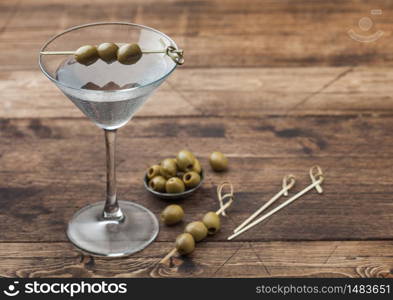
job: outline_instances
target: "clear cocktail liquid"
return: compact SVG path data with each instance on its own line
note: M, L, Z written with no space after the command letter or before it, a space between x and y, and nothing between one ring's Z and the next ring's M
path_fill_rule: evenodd
M87 66L77 63L73 57L67 58L58 68L56 72L56 79L66 86L74 88L67 91L62 90L72 102L88 117L100 127L106 129L116 129L126 124L140 107L144 104L149 95L138 91L133 92L130 88L139 87L158 80L168 71L168 65L161 55L144 55L142 59L137 63L133 65L124 65L116 61L109 64L99 59L94 64ZM105 93L98 91L106 91Z

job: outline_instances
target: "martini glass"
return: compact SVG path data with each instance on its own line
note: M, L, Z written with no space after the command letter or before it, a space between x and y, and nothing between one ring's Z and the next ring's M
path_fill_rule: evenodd
M39 64L42 71L91 121L104 130L106 150L107 183L106 200L89 205L79 210L69 222L66 234L70 241L79 248L92 254L115 257L128 255L141 250L151 243L157 235L159 230L158 221L152 212L141 205L128 201L118 201L116 187L115 150L116 130L125 125L145 102L154 90L172 73L178 64L166 53L143 54L143 57L134 65L126 65L115 62L109 64L99 59L94 63L88 66L77 63L72 55L39 55ZM173 47L177 49L175 42L164 34L154 29L144 26L135 24L118 22L88 24L71 28L55 36L45 43L40 52L74 50L83 45L97 45L104 42L125 43L137 43L143 49L149 49L158 50Z

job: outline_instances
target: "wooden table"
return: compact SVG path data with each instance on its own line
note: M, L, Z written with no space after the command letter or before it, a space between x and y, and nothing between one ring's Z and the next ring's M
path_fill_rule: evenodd
M0 5L0 276L43 277L57 276L64 277L253 277L278 276L393 277L393 137L392 100L393 60L392 25L393 3L386 1L279 1L242 0L179 1L145 0L78 1L52 0L23 1L3 0ZM177 70L130 123L119 131L117 168L120 199L137 201L157 214L168 204L147 194L141 182L145 167L184 148L192 149L200 159L208 174L203 189L192 198L181 202L186 211L185 222L198 219L207 211L218 208L215 191L217 183L228 180L234 183L237 201L230 210L220 233L199 244L197 250L187 258L176 257L171 266L158 266L158 261L172 248L174 239L185 224L171 228L162 226L157 241L141 252L123 259L105 259L82 254L68 242L64 232L67 222L76 210L90 203L103 199L105 190L104 142L102 133L73 106L40 72L37 65L38 49L47 38L73 25L104 20L119 20L145 24L159 29L171 36L186 50L186 64ZM279 190L283 176L293 172L298 180L294 193L309 184L308 168L318 163L326 173L323 195L311 192L262 224L231 242L225 240L236 225ZM230 171L222 175L211 172L207 163L208 154L217 149L227 154L230 161ZM383 36L375 42L363 43L350 38L347 33L350 28L366 36L379 30L383 31ZM360 30L357 22L368 15L375 23L368 32ZM382 9L382 15L370 15L371 9Z

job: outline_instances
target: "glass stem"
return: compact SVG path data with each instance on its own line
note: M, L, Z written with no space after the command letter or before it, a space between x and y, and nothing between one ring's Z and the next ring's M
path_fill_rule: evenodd
M103 218L109 220L120 220L124 218L124 216L120 208L117 200L116 191L116 178L115 155L116 130L104 130L105 134L106 154L106 161L107 171L106 175L107 177L106 200L103 214Z

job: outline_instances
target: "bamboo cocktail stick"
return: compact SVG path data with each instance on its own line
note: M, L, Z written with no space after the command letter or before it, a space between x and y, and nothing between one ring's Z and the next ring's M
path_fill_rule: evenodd
M267 202L261 207L242 223L236 228L234 229L234 233L238 232L241 229L251 222L254 219L261 213L264 211L283 195L286 196L288 195L288 191L295 185L295 177L292 175L288 175L283 178L282 187L282 189Z
M255 226L269 217L275 213L282 209L296 200L314 188L316 188L318 193L322 193L323 191L320 185L324 179L322 171L319 166L315 166L310 169L309 175L313 183L295 195L291 198L275 208L271 211L262 216L253 222L242 228L232 235L228 237L228 240L231 240L248 230ZM314 170L317 170L316 174Z

